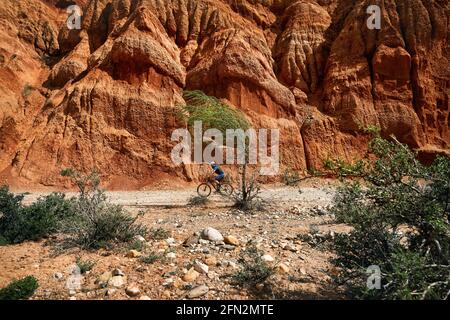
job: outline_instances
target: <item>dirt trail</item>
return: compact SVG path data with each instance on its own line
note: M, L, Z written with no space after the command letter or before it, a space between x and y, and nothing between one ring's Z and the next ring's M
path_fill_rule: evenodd
M106 193L111 203L118 204L129 207L175 206L183 206L187 204L191 196L196 195L196 190L195 188L187 190L165 190L143 191L110 191ZM269 187L263 189L261 193L261 198L272 203L281 204L293 204L312 205L316 204L321 205L325 205L329 203L333 194L333 188L322 188L304 187L300 188L292 187ZM27 204L34 202L38 197L50 194L44 192L28 193L25 198L24 203ZM213 195L210 197L217 206L226 206L230 204L229 200L219 195ZM74 192L67 192L67 196L75 196Z

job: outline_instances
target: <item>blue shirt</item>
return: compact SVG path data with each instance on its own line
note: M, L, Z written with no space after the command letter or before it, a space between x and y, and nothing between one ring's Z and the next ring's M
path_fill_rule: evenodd
M222 169L217 165L211 165L215 173L219 175L223 175L224 173Z

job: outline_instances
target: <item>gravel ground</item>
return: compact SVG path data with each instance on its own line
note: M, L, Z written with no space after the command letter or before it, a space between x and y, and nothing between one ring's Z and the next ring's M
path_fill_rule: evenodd
M106 192L110 202L128 207L172 206L183 206L187 204L190 197L196 195L196 189L189 190L165 190L161 191L157 190L151 191L110 191ZM306 204L313 203L323 205L329 203L334 193L331 187L318 188L310 187L303 187L299 188L291 187L273 187L269 188L263 188L261 194L261 198L269 202L282 205L287 204ZM39 197L50 193L37 192L27 194L23 203L28 204L34 202ZM209 198L218 206L226 206L231 202L219 195L213 195ZM67 196L75 196L74 192L66 192Z

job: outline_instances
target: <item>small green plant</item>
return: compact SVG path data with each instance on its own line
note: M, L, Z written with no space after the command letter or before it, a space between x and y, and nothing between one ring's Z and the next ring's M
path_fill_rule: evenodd
M308 169L308 175L312 177L318 177L323 176L326 174L321 171L313 167L312 167Z
M0 300L17 300L26 299L30 298L38 287L38 282L36 278L32 276L28 276L24 278L19 280L13 280L9 285L4 288L0 289Z
M25 84L22 90L22 96L25 98L29 96L35 89L33 86L28 83L26 84Z
M156 253L152 251L147 255L140 258L140 261L147 264L152 264L156 262L164 259L164 256Z
M94 171L88 175L84 175L72 169L66 169L60 174L71 178L79 188L80 192L79 196L73 200L73 207L74 217L71 219L66 219L62 229L66 236L63 246L76 246L88 249L95 249L103 247L109 247L115 243L128 243L137 235L145 236L148 230L142 225L136 222L139 216L134 217L124 210L122 206L117 205L113 205L107 202L107 198L104 191L100 187L100 178L96 171Z
M238 261L241 265L241 269L236 273L232 276L232 280L237 284L241 286L254 286L265 281L272 275L275 273L275 267L271 267L261 258L263 254L255 245L250 245L242 252Z
M283 174L283 182L288 186L292 186L298 184L298 183L300 180L299 174L295 171L293 171L293 170L289 168L285 170Z
M163 228L154 228L150 230L150 234L149 237L154 240L163 240L169 238L171 234L170 231L167 230Z
M129 250L143 251L146 247L146 243L144 241L136 240L132 242L131 242L129 246L128 247Z
M82 260L80 256L76 257L76 264L78 267L82 275L89 271L94 267L96 263L94 261L86 260Z
M352 177L356 177L361 176L367 164L367 162L362 159L357 160L352 163L347 162L341 159L334 160L327 158L323 163L324 168L337 174L338 178Z
M188 204L190 206L201 206L206 205L209 201L208 197L201 196L197 195L194 195L189 199Z
M365 133L370 135L374 137L379 136L380 136L381 130L381 128L375 125L369 125L365 127L359 126L360 130L361 130Z

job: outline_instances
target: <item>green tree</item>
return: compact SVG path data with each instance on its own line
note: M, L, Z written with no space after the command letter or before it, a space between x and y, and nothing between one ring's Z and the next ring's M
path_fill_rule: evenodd
M450 156L441 156L429 167L424 166L416 159L416 155L406 146L393 137L389 140L383 139L377 133L369 146L370 151L376 158L372 160L365 160L364 165L358 166L358 175L363 179L346 184L337 191L331 211L339 222L350 224L354 228L350 233L337 235L334 245L337 255L334 264L342 270L336 280L347 285L352 296L358 298L395 299L448 299L450 292L450 226L449 222L450 200ZM381 286L380 290L367 288L367 268L372 265L380 266L381 273Z
M219 130L222 134L226 141L228 129L236 130L241 129L238 133L238 140L244 141L245 162L239 166L240 180L240 185L238 190L233 196L238 207L242 209L247 209L251 207L259 192L259 187L256 181L255 175L248 176L249 154L249 138L245 135L245 131L252 127L249 122L241 111L233 108L216 98L205 94L201 91L184 91L184 97L186 104L180 107L179 115L187 123L188 127L192 129L196 121L201 121L204 128L209 129L213 128Z

